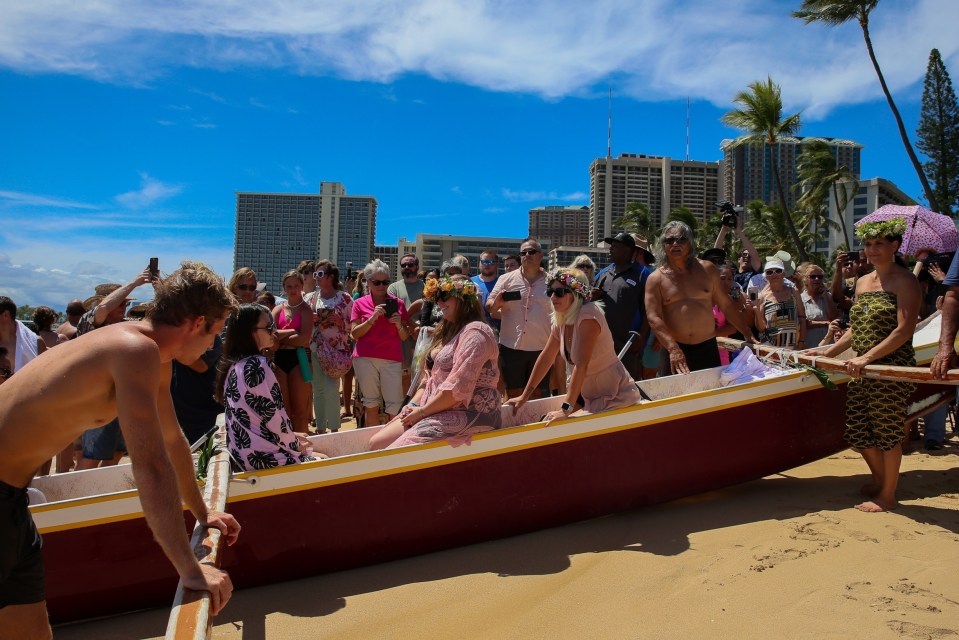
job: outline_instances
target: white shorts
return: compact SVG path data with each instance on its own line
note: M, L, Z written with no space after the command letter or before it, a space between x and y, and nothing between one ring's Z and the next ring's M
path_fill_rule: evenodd
M397 361L368 357L358 357L353 359L353 368L361 396L363 406L368 408L379 407L381 400L385 403L385 412L390 415L396 415L400 410L403 400L402 377L402 363Z

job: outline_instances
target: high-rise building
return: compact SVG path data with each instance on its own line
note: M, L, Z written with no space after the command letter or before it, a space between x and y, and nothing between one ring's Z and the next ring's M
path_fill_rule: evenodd
M282 275L305 259L327 258L334 260L343 271L347 262L351 262L353 269L360 269L369 262L373 254L377 201L371 196L347 196L343 184L334 182L320 182L320 194L297 194L237 192L234 269L244 266L251 267L270 290L280 292Z
M779 192L769 159L775 157L787 204L791 211L800 195L793 187L799 180L797 164L804 142L821 141L829 145L838 166L843 166L855 179L859 180L861 167L860 160L862 145L850 140L834 138L784 137L775 145L771 156L768 145L758 142L750 142L745 135L734 140L722 140L720 147L724 154L723 199L742 206L751 201L759 200L771 205L779 202Z
M589 246L589 236L590 211L588 206L576 206L550 205L529 210L529 236L541 242L548 240L552 246Z
M672 210L684 207L700 218L715 213L721 190L723 167L720 162L675 160L668 157L631 154L622 154L617 158L607 157L594 160L589 167L590 179L590 223L588 245L593 247L616 231L613 227L616 220L623 215L631 203L639 202L649 206L653 225L660 226Z

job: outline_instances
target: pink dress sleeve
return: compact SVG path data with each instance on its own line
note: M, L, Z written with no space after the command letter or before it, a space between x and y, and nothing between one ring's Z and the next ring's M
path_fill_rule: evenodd
M483 371L484 364L490 360L495 360L498 354L498 348L491 329L486 324L475 322L463 328L454 346L453 364L448 376L437 387L437 392L451 391L455 401L467 404L472 400L479 378Z

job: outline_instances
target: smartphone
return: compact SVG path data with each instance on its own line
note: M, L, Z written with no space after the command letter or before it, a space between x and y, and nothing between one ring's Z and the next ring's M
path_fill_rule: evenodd
M522 299L522 293L519 291L505 291L502 296L504 301L516 301Z
M151 257L149 263L149 268L151 273L154 278L159 275L158 262L158 257Z
M384 305L386 316L389 317L398 312L398 303L397 299L388 297L385 302Z

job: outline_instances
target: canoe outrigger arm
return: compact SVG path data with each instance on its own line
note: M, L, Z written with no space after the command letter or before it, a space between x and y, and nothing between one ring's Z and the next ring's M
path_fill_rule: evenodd
M829 372L846 374L846 360L813 355L722 337L716 337L721 348L732 351L737 351L748 347L758 356L787 365L806 365ZM959 369L950 369L943 379L934 378L928 367L911 367L887 365L868 365L863 368L861 376L867 378L888 381L914 382L928 384L959 385Z

